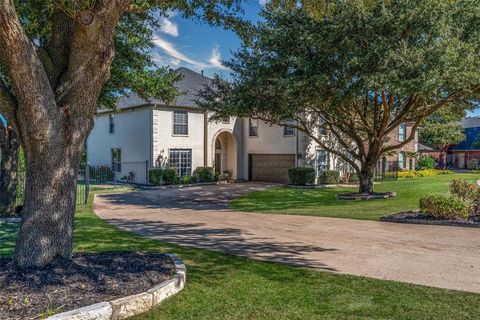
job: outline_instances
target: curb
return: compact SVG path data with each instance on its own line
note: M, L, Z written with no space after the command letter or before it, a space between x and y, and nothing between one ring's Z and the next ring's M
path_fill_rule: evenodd
M58 314L47 318L47 320L114 320L125 319L148 311L171 296L179 292L184 288L186 281L186 267L182 260L173 254L167 254L174 262L177 272L172 279L165 281L158 285L142 293L121 298L112 301L102 302L88 306Z
M480 224L471 223L465 222L460 222L445 220L429 220L423 219L401 218L397 218L385 216L386 217L380 217L381 222L393 223L410 224L428 225L445 226L455 227L474 228L480 228Z

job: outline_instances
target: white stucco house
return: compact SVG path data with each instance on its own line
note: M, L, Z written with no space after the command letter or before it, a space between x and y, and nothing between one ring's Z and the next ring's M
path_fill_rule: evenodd
M205 166L214 167L217 172L230 171L234 180L284 182L288 180L287 172L289 167L306 165L307 160L320 169L335 168L335 159L322 150L312 145L306 136L293 129L278 126L247 118L232 118L219 122L208 122L208 113L195 105L196 94L212 80L187 68L176 69L184 78L175 84L180 93L173 104L169 105L157 100L146 101L133 94L119 99L117 112L106 110L97 112L94 127L87 141L87 154L88 160L92 166L107 165L120 161L121 165L115 168L119 175L127 175L133 170L142 172L134 172L137 177L145 176L143 168L155 166L160 155L167 159L170 166L176 168L179 175L190 175L196 167Z

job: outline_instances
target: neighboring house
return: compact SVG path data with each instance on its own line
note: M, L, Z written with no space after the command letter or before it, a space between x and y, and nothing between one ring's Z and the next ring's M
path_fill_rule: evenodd
M196 167L210 166L220 173L230 171L232 179L277 182L288 182L288 169L292 167L310 165L315 167L317 172L338 168L341 163L338 159L315 145L306 135L291 128L274 125L248 118L231 118L216 122L208 122L208 113L195 104L196 94L207 85L211 84L211 79L186 68L180 68L175 71L184 77L175 84L180 93L173 104L168 105L158 100L145 101L134 94L119 99L117 112L105 110L97 113L94 127L87 141L87 157L92 166L108 165L120 176L135 175L137 183L146 183L146 171L151 167L158 165L160 158L167 159L170 166L176 169L179 175L190 175ZM416 151L416 142L412 142L396 154L389 155L385 161L392 162L401 161L403 168L408 168L407 151ZM398 132L392 133L391 140L406 139L410 126L403 126ZM322 135L326 133L319 129L317 134Z
M472 126L473 127L465 127L465 133L466 139L460 143L451 148L449 158L449 163L453 168L462 169L474 169L480 168L480 126ZM470 124L473 125L475 122L464 122L468 125Z

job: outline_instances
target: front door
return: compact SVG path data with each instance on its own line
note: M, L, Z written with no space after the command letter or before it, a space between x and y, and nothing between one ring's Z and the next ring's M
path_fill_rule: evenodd
M221 170L222 170L221 166L221 162L222 154L220 153L215 153L215 172L221 174Z

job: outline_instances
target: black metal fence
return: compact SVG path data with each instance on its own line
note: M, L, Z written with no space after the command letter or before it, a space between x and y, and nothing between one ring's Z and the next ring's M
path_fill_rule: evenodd
M398 180L398 173L399 163L396 161L388 161L380 160L376 167L374 178L375 181L391 181Z
M150 168L148 161L141 161L139 162L122 162L107 164L86 165L82 166L78 172L77 180L76 201L76 206L84 205L87 203L90 192L95 191L132 185L148 185L148 172ZM23 171L18 173L17 198L17 205L23 204L25 184L25 172Z

